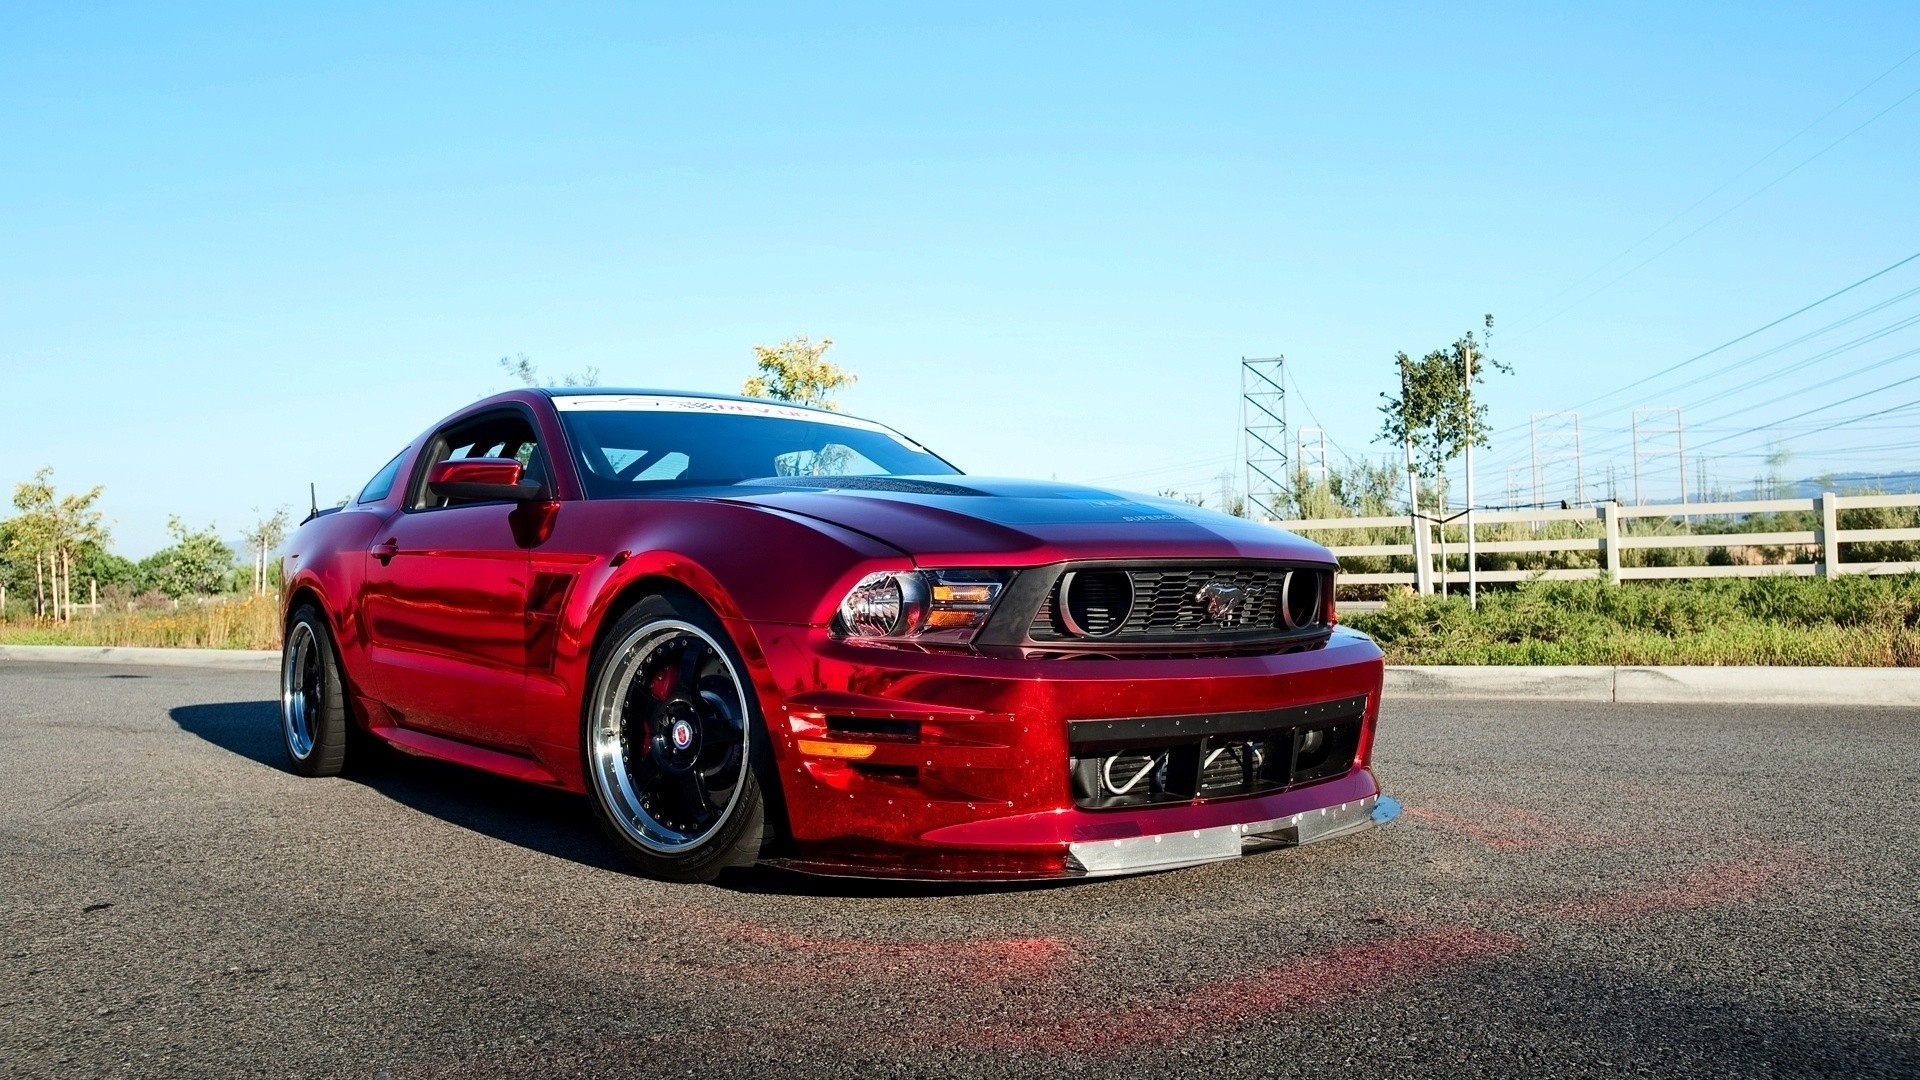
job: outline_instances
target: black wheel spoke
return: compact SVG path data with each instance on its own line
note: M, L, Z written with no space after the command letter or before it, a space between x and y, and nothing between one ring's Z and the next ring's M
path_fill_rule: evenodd
M627 769L630 782L636 791L644 798L646 793L659 787L665 772L646 746L634 747L629 751Z
M739 774L737 753L729 752L722 760L704 769L696 768L693 772L698 776L710 802L717 802L722 805L730 798L737 783Z
M682 813L687 824L703 828L719 815L714 807L703 776L697 769L689 769L676 776L675 780L682 803Z
M704 643L689 640L682 649L677 672L679 688L688 699L697 699L700 689L700 672L707 658Z

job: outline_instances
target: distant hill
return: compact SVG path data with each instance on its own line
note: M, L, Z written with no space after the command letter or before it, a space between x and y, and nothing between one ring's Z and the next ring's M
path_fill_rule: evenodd
M1869 490L1889 494L1903 494L1920 492L1920 470L1880 474L1860 472L1839 473L1828 477L1802 479L1787 484L1779 494L1780 498L1811 498L1829 490L1842 494ZM1737 500L1755 499L1766 497L1765 492L1750 488L1728 497Z

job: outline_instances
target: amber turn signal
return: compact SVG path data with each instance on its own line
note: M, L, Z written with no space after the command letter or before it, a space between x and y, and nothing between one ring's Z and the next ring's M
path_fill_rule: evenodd
M824 741L820 740L801 739L797 741L798 747L803 754L822 757L857 760L871 757L877 749L876 745Z

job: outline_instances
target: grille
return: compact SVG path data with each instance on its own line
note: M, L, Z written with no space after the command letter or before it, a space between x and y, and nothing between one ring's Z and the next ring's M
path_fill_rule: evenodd
M1198 794L1202 796L1224 793L1253 790L1266 757L1266 745L1260 742L1232 742L1218 745L1210 744L1206 747L1198 783Z
M1117 629L1104 622L1094 634L1075 634L1061 609L1060 585L1050 590L1037 611L1028 631L1033 641L1062 641L1097 636L1109 641L1169 641L1269 636L1289 630L1283 617L1282 604L1288 574L1312 574L1324 579L1325 570L1263 564L1221 567L1140 567L1103 571L1108 576L1124 573L1132 587L1132 604ZM1303 630L1324 628L1324 616L1317 613ZM1092 578L1092 572L1080 571L1077 576L1084 582ZM1213 617L1223 607L1232 612L1225 618Z
M1160 805L1261 794L1342 776L1354 765L1369 698L1361 696L1254 712L1072 721L1069 726L1069 768L1076 805L1089 810Z
M1343 720L1221 736L1207 736L1154 747L1085 744L1072 746L1069 765L1076 805L1089 810L1172 804L1262 794L1344 775L1352 766L1360 738L1361 718L1351 715Z

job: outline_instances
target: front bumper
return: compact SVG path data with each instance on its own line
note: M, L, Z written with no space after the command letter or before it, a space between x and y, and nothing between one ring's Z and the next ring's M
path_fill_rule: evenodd
M1185 832L1069 844L1066 864L1071 874L1090 877L1167 870L1225 860L1271 848L1294 846L1347 836L1396 819L1400 811L1400 803L1388 796L1376 795L1271 820L1225 825Z
M1368 762L1383 670L1381 652L1365 636L1339 630L1322 647L1260 656L1069 660L926 653L846 644L811 628L753 625L761 692L792 846L780 863L813 873L916 879L1026 879L1095 876L1167 869L1349 834L1391 817ZM1087 730L1087 721L1229 717L1356 699L1365 701L1358 740L1347 771L1279 790L1123 807L1095 807L1076 801L1071 774L1073 729Z

